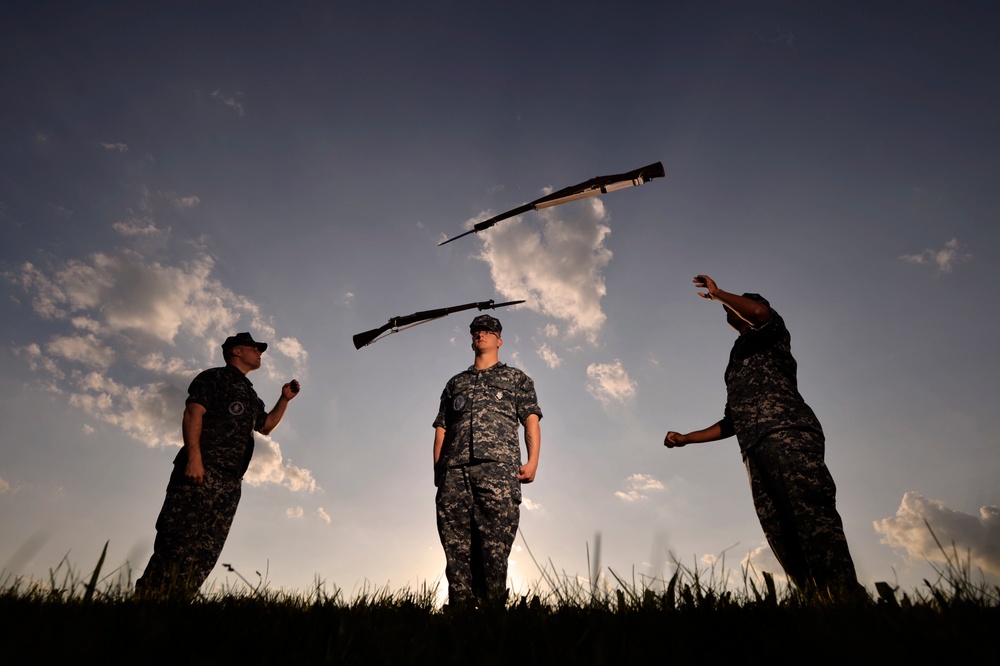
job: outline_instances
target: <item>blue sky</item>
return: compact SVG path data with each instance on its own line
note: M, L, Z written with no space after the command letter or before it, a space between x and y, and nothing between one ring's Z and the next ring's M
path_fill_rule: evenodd
M789 324L802 392L824 425L842 515L861 578L918 587L939 555L923 521L992 582L1000 576L1000 503L994 295L997 289L1000 79L996 10L988 3L667 2L638 8L595 3L298 3L292 8L263 3L11 3L0 10L0 230L0 359L0 564L8 575L44 577L64 556L87 569L109 539L109 563L144 567L175 448L187 384L200 369L221 364L220 341L243 329L272 344L253 382L269 406L293 375L304 388L271 438L261 438L223 559L252 580L265 573L272 586L306 591L319 580L351 592L368 583L399 588L441 581L444 561L434 525L430 427L444 382L471 363L466 312L420 326L356 351L350 337L400 314L490 299L529 301L499 313L505 332L501 358L534 377L544 415L539 476L527 490L510 576L520 590L542 579L524 547L569 576L587 575L587 549L601 533L601 565L635 577L664 578L676 565L776 568L755 517L735 440L668 451L661 446L665 431L698 429L719 420L726 397L722 376L733 337L720 306L698 299L690 278L706 272L726 290L762 292ZM593 176L629 170L662 160L667 177L635 188L506 220L488 231L437 247L477 221ZM212 580L235 582L220 566Z

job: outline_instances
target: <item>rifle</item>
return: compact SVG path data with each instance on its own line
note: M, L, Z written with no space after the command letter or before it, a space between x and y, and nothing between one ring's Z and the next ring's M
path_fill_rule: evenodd
M472 229L457 236L442 241L439 246L446 244L464 236L492 227L498 222L531 210L537 210L588 197L606 193L620 189L641 185L648 181L666 175L661 161L626 173L595 177L584 182L560 190L474 225Z
M449 315L450 313L476 308L480 311L524 303L524 299L496 304L492 299L488 301L471 303L433 310L417 312L409 315L390 318L386 324L377 328L354 335L353 339L354 345L358 350L362 347L376 342L383 333L391 329L393 334L410 327Z

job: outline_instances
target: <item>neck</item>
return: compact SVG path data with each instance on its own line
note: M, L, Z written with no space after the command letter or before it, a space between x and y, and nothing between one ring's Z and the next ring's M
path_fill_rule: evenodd
M242 374L247 375L253 368L242 362L240 358L236 357L231 360L230 365L240 371Z
M475 370L483 370L493 366L499 362L497 353L493 353L491 354L477 354L475 358L474 364Z

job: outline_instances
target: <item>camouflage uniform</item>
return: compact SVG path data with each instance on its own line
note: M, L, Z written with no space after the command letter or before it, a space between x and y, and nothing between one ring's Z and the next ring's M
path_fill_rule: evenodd
M772 309L769 321L744 333L735 342L725 374L728 400L722 425L723 436L737 435L750 481L755 506L762 528L773 551L789 578L800 588L851 592L859 584L835 501L836 486L824 462L825 442L821 424L798 392L796 375L797 365L790 352L790 336L781 317Z
M518 471L521 465L519 428L531 414L542 417L532 380L520 370L498 363L480 372L473 367L453 377L442 392L439 411L433 425L445 429L445 438L435 472L438 489L436 499L438 530L447 559L446 572L449 584L449 603L456 606L481 601L503 602L506 598L507 560L517 531L521 493Z
M200 445L205 475L201 485L190 481L184 476L189 454L186 445L176 456L164 503L156 523L157 534L152 555L143 575L135 584L140 591L166 591L188 595L194 594L206 580L220 556L241 496L242 477L249 465L254 449L253 431L264 427L267 414L249 379L235 367L229 365L203 371L191 382L187 403L197 403L204 407Z

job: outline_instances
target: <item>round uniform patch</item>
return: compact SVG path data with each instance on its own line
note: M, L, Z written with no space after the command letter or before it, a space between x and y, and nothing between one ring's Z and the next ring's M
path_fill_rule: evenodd
M453 403L453 410L457 412L463 411L466 404L466 399L464 395L459 395L454 398Z
M240 402L232 402L229 407L229 411L231 415L237 416L245 412L245 406Z

